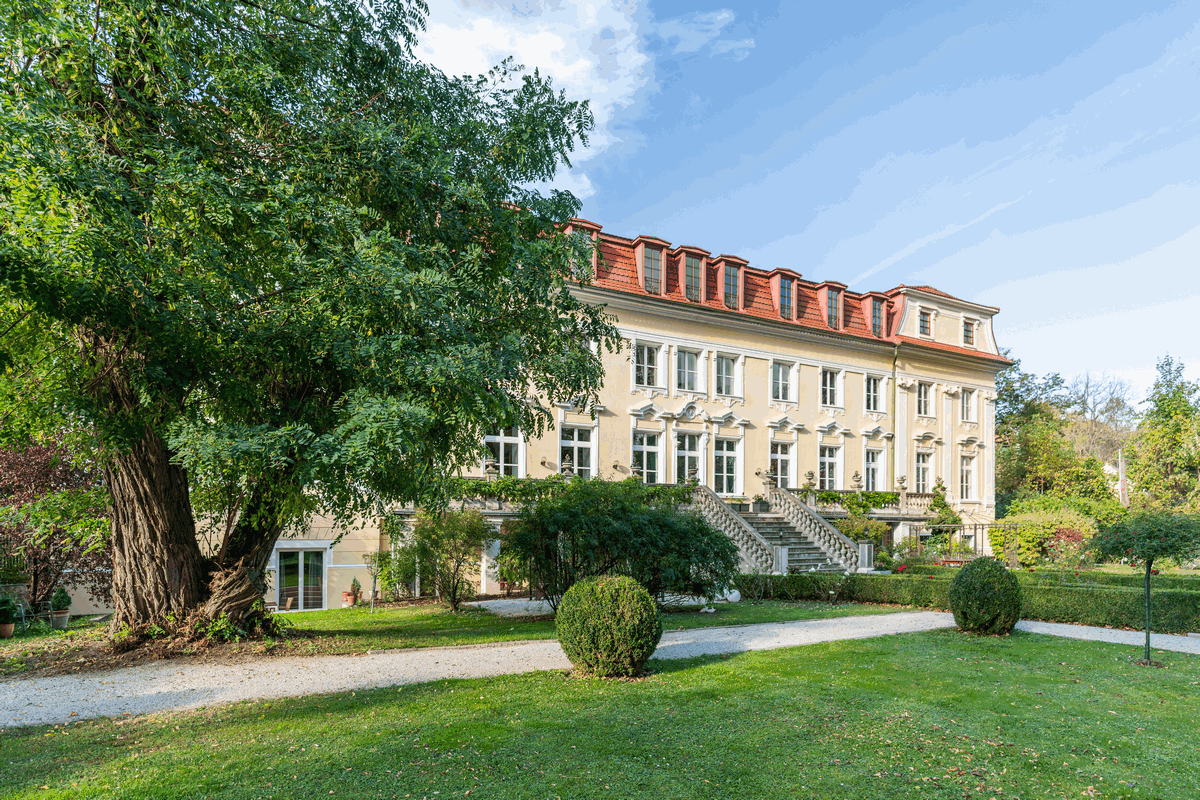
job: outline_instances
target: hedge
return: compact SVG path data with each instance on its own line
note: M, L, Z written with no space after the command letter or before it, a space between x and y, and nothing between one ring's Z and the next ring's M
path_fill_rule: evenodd
M944 569L946 575L824 575L817 573L793 575L739 575L734 583L745 599L800 600L828 600L828 591L833 588L839 600L864 603L894 604L949 611L948 596L953 569ZM1022 581L1023 602L1022 619L1139 629L1144 627L1144 594L1138 589L1117 586L1053 585L1028 584ZM1183 633L1200 631L1200 592L1175 589L1152 590L1152 631L1160 633Z
M1017 579L1025 586L1103 586L1143 588L1144 574L1125 574L1096 571L1084 571L1038 570L1031 572L1027 570L1014 570ZM1154 575L1152 579L1152 592L1160 588L1200 592L1200 575ZM951 566L913 565L906 568L905 574L926 575L951 579L959 568Z

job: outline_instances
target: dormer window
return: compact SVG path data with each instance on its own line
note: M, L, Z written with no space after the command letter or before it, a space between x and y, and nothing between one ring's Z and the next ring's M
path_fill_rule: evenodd
M700 258L692 255L686 255L685 260L685 295L688 300L694 302L699 302L701 298L702 263Z
M726 264L724 268L724 293L725 305L729 308L735 310L739 308L738 296L739 268L730 264Z
M931 312L923 310L919 312L919 333L923 336L932 336L931 321Z
M840 316L841 294L839 290L831 288L827 290L828 323L831 328L840 329Z
M662 262L662 250L646 247L644 254L644 287L647 293L656 294L661 294Z
M975 342L974 331L974 321L970 320L964 319L963 324L963 344L969 346L974 346Z
M792 302L793 286L793 281L789 278L780 278L780 316L785 319L793 319L793 306Z
M883 301L879 299L872 299L872 315L871 322L873 335L879 337L883 337Z

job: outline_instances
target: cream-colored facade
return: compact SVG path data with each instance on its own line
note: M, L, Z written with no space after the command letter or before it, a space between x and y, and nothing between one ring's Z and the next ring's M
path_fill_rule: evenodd
M994 451L995 375L1008 364L997 348L991 325L997 309L957 299L929 287L899 287L884 293L852 293L837 283L814 284L787 270L757 271L732 256L695 258L710 290L723 282L722 270L734 265L740 302L734 308L721 294L689 300L681 261L700 248L671 248L667 242L646 237L630 240L603 234L588 223L600 248L595 285L575 289L584 300L603 305L615 316L625 345L619 354L604 354L606 380L597 405L586 410L565 402L556 406L557 431L530 442L508 430L488 440L502 474L539 477L562 471L567 461L575 472L616 480L639 472L644 480L665 483L684 482L690 472L724 498L750 498L761 492L761 474L775 469L782 484L797 488L812 480L818 489L897 491L902 478L908 493L929 493L940 479L953 506L969 522L994 520ZM646 291L642 252L655 245L661 252L660 292ZM777 280L790 280L790 302L781 309ZM640 266L622 272L622 258ZM831 309L829 290L839 293Z
M574 227L591 235L597 246L594 284L572 289L585 301L604 305L615 317L624 345L619 353L604 353L605 381L596 404L585 408L565 401L552 408L556 428L540 439L527 440L516 430L496 431L486 442L500 474L540 478L565 471L613 480L637 475L647 482L676 483L693 476L728 500L751 499L762 491L762 473L776 472L781 485L831 490L898 491L902 481L910 497L929 494L940 479L949 501L968 523L994 520L994 427L995 377L1009 362L999 354L992 329L993 308L957 299L930 287L897 287L886 292L855 293L835 281L815 283L788 269L758 270L736 256L713 256L698 247L675 247L656 237L625 238L602 233L597 225L577 219ZM337 607L356 576L368 598L371 580L362 556L388 547L375 523L338 537L330 520L318 517L302 535L280 540L271 561L271 586L265 598L283 608ZM481 591L495 591L484 554ZM470 475L485 478L486 459Z

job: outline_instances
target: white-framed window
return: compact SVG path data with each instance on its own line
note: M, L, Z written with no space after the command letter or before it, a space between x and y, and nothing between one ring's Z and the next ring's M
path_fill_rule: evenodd
M640 471L643 483L654 484L659 482L659 434L650 433L634 432L633 437L632 469L635 474Z
M864 455L864 482L865 490L869 492L878 491L881 483L882 450L866 449Z
M634 348L635 385L642 387L658 387L658 363L660 347L656 345L638 343Z
M311 549L307 550L277 550L276 589L276 601L280 609L302 610L320 609L325 607L325 549Z
M737 441L730 439L717 439L715 443L714 460L714 491L719 494L737 494Z
M686 255L685 260L685 291L687 299L694 302L698 302L701 298L701 282L703 278L700 258L692 255Z
M738 359L734 356L724 355L717 355L715 359L716 381L715 389L717 395L736 396L736 368Z
M739 278L739 268L727 263L724 268L724 278L725 304L729 309L737 310L740 308L738 300Z
M963 317L962 342L964 346L975 347L975 332L976 322L975 320Z
M484 440L487 447L496 463L500 476L524 477L523 438L514 426L502 429L497 429L492 433L485 436Z
M592 460L592 437L593 431L591 427L570 427L564 426L561 431L560 438L560 472L564 470L569 459L575 474L586 478L593 477Z
M929 476L929 469L930 453L918 452L916 456L915 474L914 491L918 493L927 493L930 487Z
M881 404L882 378L868 375L865 379L864 404L865 411L876 412L880 411Z
M677 351L676 360L676 389L682 391L694 392L700 390L699 366L701 357L699 353L682 349Z
M785 277L780 277L780 316L785 319L793 319L793 280Z
M821 406L831 406L835 407L839 406L839 396L840 370L830 369L821 369L820 402Z
M644 288L647 293L656 294L661 294L662 258L662 251L654 248L644 247Z
M777 485L784 488L789 488L792 462L792 443L771 441L770 446L770 471L776 475Z
M922 416L931 416L931 406L932 384L925 382L919 382L917 385L916 408L917 415Z
M969 500L974 498L974 481L973 477L974 467L974 458L971 456L960 456L960 499Z
M703 480L700 457L700 435L696 433L677 432L675 436L676 454L676 468L675 483L683 483L689 480L692 470L696 470L696 475L699 480Z
M974 421L974 415L973 410L974 402L974 390L963 389L961 393L960 403L961 419L962 422L970 422Z
M835 329L840 329L841 305L841 294L839 290L831 288L827 290L827 314L829 326Z
M775 401L788 402L792 401L791 382L792 364L780 362L772 362L771 371L771 398Z
M873 336L881 337L883 334L883 302L878 299L872 299L872 314L871 323Z
M932 312L921 309L918 316L918 331L920 336L927 337L932 337Z
M818 489L823 491L840 489L840 447L821 445L819 449L818 476Z

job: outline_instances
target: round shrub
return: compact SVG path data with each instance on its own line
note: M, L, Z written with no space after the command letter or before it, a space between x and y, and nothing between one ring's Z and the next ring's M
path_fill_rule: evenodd
M577 582L564 593L556 614L556 629L559 642L571 663L582 672L602 677L629 677L639 673L656 648L663 631L662 622L652 598L646 589L632 578L625 576L601 576Z
M961 630L981 634L1001 635L1009 633L1019 620L1022 607L1021 589L1016 577L997 560L990 557L979 557L961 568L952 580L948 595L949 603L957 625Z

